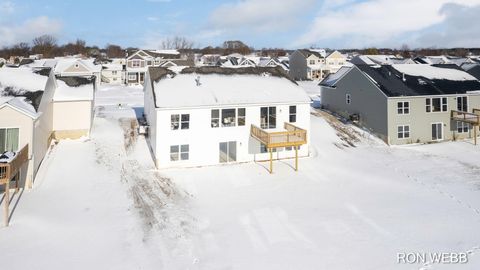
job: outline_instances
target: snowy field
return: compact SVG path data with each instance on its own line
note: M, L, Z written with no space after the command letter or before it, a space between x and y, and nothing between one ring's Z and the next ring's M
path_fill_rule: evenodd
M44 162L33 190L16 194L11 204L15 206L10 227L0 229L0 249L2 269L345 269L480 269L480 146L473 146L470 141L397 147L388 147L359 129L346 125L321 112L312 111L311 157L299 160L300 172L293 171L293 160L274 162L274 175L268 174L266 162L161 171L155 171L145 138L135 135L135 118L143 102L141 88L101 88L97 95L96 115L91 138L74 141L63 141L56 145ZM398 252L469 252L469 262L463 265L417 264L397 264Z

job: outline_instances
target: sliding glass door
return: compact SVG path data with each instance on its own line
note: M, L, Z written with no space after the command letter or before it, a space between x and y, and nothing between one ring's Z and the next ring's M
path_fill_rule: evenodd
M219 159L220 163L236 162L237 148L237 142L235 141L231 141L229 142L221 142L219 145Z

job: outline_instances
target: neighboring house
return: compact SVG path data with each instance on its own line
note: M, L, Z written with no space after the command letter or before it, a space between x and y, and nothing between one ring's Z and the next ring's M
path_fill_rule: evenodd
M331 73L334 73L339 70L342 66L347 64L347 58L337 51L333 52L326 56L324 50L311 50L304 49L300 50L297 50L290 55L289 60L289 75L296 80L322 80Z
M295 152L293 146L273 148L261 143L252 136L252 132L265 134L265 138L274 131L284 131L296 126L298 131L303 131L306 142L310 128L310 99L296 83L287 79L282 68L240 68L201 67L184 69L177 74L163 68L150 68L147 75L148 83L144 84L145 100L145 114L149 127L149 142L157 168L201 166L240 162L269 160L269 148L272 152L272 158L279 159L295 157ZM298 150L299 156L309 156L308 143ZM278 138L279 143L285 141L286 137ZM291 143L295 143L295 138L291 136Z
M410 58L403 58L392 55L357 55L350 59L350 63L357 65L383 65L404 64L416 64L416 62Z
M359 124L369 129L375 134L389 144L427 143L445 140L468 138L474 134L472 125L452 120L452 111L472 112L480 107L480 82L469 74L459 69L448 66L439 67L423 64L413 65L405 64L403 65L389 65L377 66L361 65L350 67L343 67L336 74L332 74L320 83L321 88L322 106L326 109L345 117L357 120Z
M120 59L112 59L111 63L107 63L102 65L101 78L101 82L107 84L112 84L116 85L121 84L125 84L126 74L126 59L122 59L118 58Z
M53 139L78 138L89 134L93 112L93 80L88 81L84 78L72 77L57 79L51 70L49 77L33 73L31 68L5 68L0 70L0 151L8 150L16 152L21 150L24 146L28 145L28 162L20 173L20 182L23 186L30 187L41 163Z
M7 61L3 58L0 58L0 68L5 66L6 62Z
M94 59L67 58L59 58L54 68L54 72L56 76L65 77L70 77L95 78L95 84L98 86L101 80L101 72L102 68L101 65L94 65Z
M133 85L136 84L143 84L145 80L145 75L149 67L159 67L169 61L184 60L188 60L186 56L182 55L176 50L158 50L154 51L148 50L138 50L127 58L126 68L127 70L127 84ZM189 65L194 66L193 58L189 63Z
M480 80L480 64L478 63L474 63L476 64L466 64L462 65L462 68L468 73L479 80Z

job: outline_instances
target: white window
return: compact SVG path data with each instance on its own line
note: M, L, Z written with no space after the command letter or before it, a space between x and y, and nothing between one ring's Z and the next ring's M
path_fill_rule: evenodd
M217 109L211 110L211 128L216 128L220 127L230 127L241 126L245 126L246 120L246 108L231 108L229 109Z
M309 61L310 65L315 65L315 60L311 60Z
M397 110L398 114L409 114L409 102L397 102Z
M112 71L112 75L117 75L117 71Z
M128 76L128 80L131 81L137 81L137 74L135 73L129 73Z
M457 110L459 111L468 112L468 100L467 96L463 96L461 97L457 97Z
M19 129L17 128L0 128L0 154L4 153L6 151L18 151L19 143Z
M190 114L172 114L171 117L171 130L185 129L189 129Z
M170 146L170 160L173 161L185 160L189 160L189 146L188 144L186 145L174 145Z
M457 132L460 133L468 133L470 129L470 124L458 121L457 122Z
M351 95L350 94L346 94L346 104L351 104Z
M448 109L448 101L446 97L441 97L443 98L427 98L426 101L426 112L446 112Z
M276 107L261 107L260 110L260 118L261 128L264 129L272 129L276 128Z
M132 60L132 67L140 67L141 65L141 61L139 60Z
M289 121L290 123L294 123L296 122L297 110L297 106L289 106Z
M399 139L403 139L410 138L410 129L409 125L402 125L397 127L397 138Z

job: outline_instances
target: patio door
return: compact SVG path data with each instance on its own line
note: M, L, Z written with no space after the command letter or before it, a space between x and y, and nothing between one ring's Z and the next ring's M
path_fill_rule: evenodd
M433 123L432 126L432 140L435 141L443 140L443 123Z
M236 162L237 150L237 142L235 141L231 141L229 142L221 142L219 145L219 159L220 163Z

